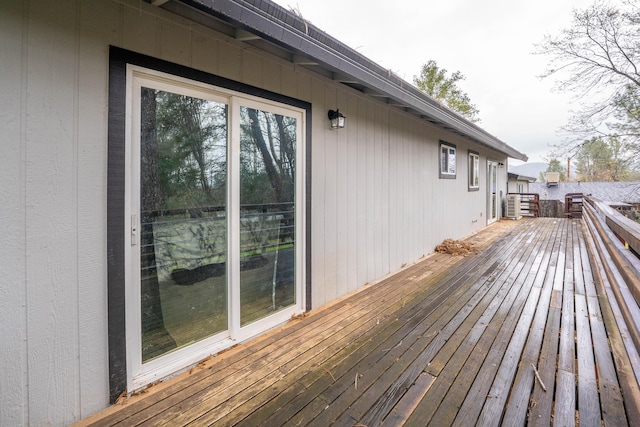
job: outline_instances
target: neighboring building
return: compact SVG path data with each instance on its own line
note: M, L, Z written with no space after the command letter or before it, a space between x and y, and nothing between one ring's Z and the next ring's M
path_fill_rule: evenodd
M266 0L196 0L147 2L131 0L33 2L14 0L0 6L0 116L3 120L0 147L0 213L2 220L0 303L0 397L0 426L68 424L104 408L118 396L181 371L206 356L264 332L302 312L322 306L398 270L428 254L445 238L462 238L499 219L501 202L507 191L507 158L526 160L526 156L446 108L389 72L290 12ZM329 129L329 110L338 110L347 118L344 129Z
M521 193L519 194L529 193L530 184L536 182L536 178L520 175L515 173L509 172L508 175L508 193Z
M581 193L587 196L592 196L601 200L630 218L635 219L635 213L640 207L640 182L577 182L560 182L556 185L548 187L546 183L534 183L530 185L530 193L539 193L541 205L544 201L551 201L557 204L559 208L551 210L558 211L558 217L564 210L565 198L567 194L572 194Z

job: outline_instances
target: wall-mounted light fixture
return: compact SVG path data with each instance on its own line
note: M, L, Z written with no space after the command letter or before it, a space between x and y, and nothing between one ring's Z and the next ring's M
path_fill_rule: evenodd
M498 165L499 168L504 168L505 165L503 164L505 163L499 162Z
M333 129L339 129L344 128L345 124L346 117L336 109L335 111L333 110L329 110L328 113L328 117L330 121L330 128Z

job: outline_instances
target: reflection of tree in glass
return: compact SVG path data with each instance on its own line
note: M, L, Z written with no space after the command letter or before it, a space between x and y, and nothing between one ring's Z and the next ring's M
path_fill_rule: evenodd
M159 158L159 172L165 205L168 209L185 207L210 206L224 205L226 198L226 173L227 105L197 98L160 91L156 91L157 109L157 122Z
M159 287L157 264L157 241L154 237L154 223L169 209L187 209L192 217L201 217L203 207L224 206L226 199L226 174L227 106L215 102L142 87L141 96L141 227L141 302L143 341L142 358L146 361L175 347L176 343L165 329ZM210 253L215 252L215 242L205 237L205 229L196 229L196 236L190 236Z
M289 202L294 201L296 124L296 119L271 113L248 108L241 108L242 119L241 132L241 205Z

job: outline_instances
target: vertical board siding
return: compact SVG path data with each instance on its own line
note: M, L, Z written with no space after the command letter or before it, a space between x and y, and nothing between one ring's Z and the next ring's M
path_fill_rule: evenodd
M132 51L149 55L157 56L156 47L159 36L157 32L157 18L150 14L144 13L139 9L122 6L122 22L121 26L122 38L122 47ZM142 3L139 4L142 8Z
M242 51L236 46L226 41L219 43L219 55L220 59L219 68L219 73L221 77L238 80L241 76L242 64Z
M275 62L267 59L262 60L262 87L273 92L278 93L283 93L281 83L282 67ZM292 86L290 82L284 82L288 86Z
M110 44L303 100L312 104L311 179L311 262L312 304L315 309L403 267L428 253L445 237L461 238L484 226L486 216L473 223L486 208L486 158L505 161L495 153L473 147L481 153L481 187L479 192L467 193L467 142L363 94L171 14L138 0L118 0L89 4L78 0L67 2L3 2L0 6L0 49L14 60L0 61L0 109L4 116L0 163L0 208L6 245L0 247L3 281L0 287L0 321L6 332L0 336L0 362L3 369L0 385L0 425L67 424L107 406L109 399L107 325L107 271L106 236L108 81L108 55ZM457 180L438 180L439 138L458 146ZM347 128L331 132L326 111L338 108L347 116ZM501 185L506 182L506 171L501 171Z
M197 69L204 70L208 70L212 74L219 75L219 65L220 61L219 50L219 41L211 39L201 34L195 34L192 39L193 43L192 48L192 66Z
M349 278L350 262L349 256L350 250L354 243L350 238L348 227L349 223L348 219L349 197L349 166L350 162L349 151L349 132L347 128L331 131L337 143L335 149L336 157L336 187L335 191L336 213L336 232L335 237L336 251L335 255L336 259L336 274L337 288L346 293L351 287L348 282ZM341 108L341 113L348 117L349 113L348 109L348 95L343 91L338 91L337 97L335 102L336 108ZM323 124L328 128L328 117Z
M367 142L367 128L364 124L366 121L366 116L367 102L362 98L358 97L357 108L356 114L351 114L356 119L349 121L348 126L353 126L352 122L356 122L357 136L357 154L356 165L357 173L356 192L357 208L355 212L350 212L350 215L356 215L357 221L357 239L355 244L358 256L356 260L357 264L357 273L358 281L357 286L361 286L369 282L368 271L368 266L367 239L369 235L367 227L367 218L369 210L367 204L367 190L365 184L367 181L367 148L369 144Z
M23 143L26 148L26 252L27 284L28 408L30 424L69 423L77 419L80 413L78 358L78 283L77 152L78 48L77 44L78 2L43 2L30 3L26 52L27 58L27 103L26 130Z
M169 21L163 20L157 20L157 24L156 33L157 37L156 56L161 59L181 64L191 65L191 40L192 32L186 31L184 27Z
M338 282L338 245L342 244L338 239L338 224L341 220L339 206L343 205L338 203L337 195L338 180L338 141L342 142L341 132L329 129L327 125L328 118L325 112L325 119L313 121L317 129L324 134L324 160L317 173L322 175L319 181L324 182L324 197L322 202L324 214L324 233L323 237L324 243L324 265L325 273L324 277L325 301L331 301L342 293L342 286ZM326 83L322 88L324 95L324 105L337 105L336 89Z
M102 225L107 223L106 198L101 190L105 187L107 148L105 138L107 134L108 108L107 88L108 76L105 60L108 56L108 44L119 44L118 30L120 26L121 7L113 2L81 2L81 25L79 59L78 145L78 248L79 318L79 356L77 360L79 372L80 417L85 417L105 407L109 402L107 393L109 389L108 375L104 373L109 371L107 330L105 307L107 297L106 276L106 234Z
M23 19L25 6L18 2L0 2L0 51L3 55L0 59L0 120L2 131L0 135L0 182L2 186L0 193L0 231L3 243L0 247L0 270L2 274L0 281L0 324L2 328L0 335L0 425L26 425L28 417L24 397L27 391L26 339L27 335L26 314L25 222L25 151L22 143L24 112L26 101L23 70L23 32L26 28Z
M376 250L375 246L376 242L375 238L377 229L379 225L376 221L377 213L375 179L376 172L375 167L375 105L367 103L365 107L365 117L363 123L358 123L359 126L363 126L364 130L366 150L365 164L366 166L365 181L360 183L362 189L364 189L366 196L365 207L366 205L365 221L367 225L365 239L365 247L361 249L365 251L367 260L367 274L366 278L367 282L373 281L378 277L375 273L376 266L375 264L376 260L375 256Z
M345 224L348 242L346 258L347 279L346 292L355 291L361 284L358 280L358 179L358 126L350 126L346 128L347 135L346 148L347 146L346 154L342 160L345 165L346 173L344 177L347 201L344 210L349 214L343 214L343 223ZM355 122L357 121L358 107L358 100L354 97L348 97L346 102L348 116L353 116Z
M277 76L279 79L277 89L270 89L276 92L282 93L283 95L299 99L303 98L299 94L299 86L298 77L301 75L295 71L295 67L292 63L291 65L285 64L287 65L279 65L279 72L274 78ZM305 98L309 100L309 97Z
M242 73L241 80L248 84L259 87L263 87L263 74L261 58L257 56L249 50L244 50L242 56Z
M326 215L325 204L326 183L324 181L326 142L325 131L319 125L326 122L326 112L322 111L322 107L313 106L312 111L313 134L312 143L312 196L311 206L312 223L310 224L312 237L311 245L312 259L312 303L314 308L321 306L327 301L326 294L326 286L316 286L317 282L325 284L331 279L326 276L325 237L325 219ZM325 86L319 81L314 79L311 83L311 99L321 99L321 105L325 105L324 96Z

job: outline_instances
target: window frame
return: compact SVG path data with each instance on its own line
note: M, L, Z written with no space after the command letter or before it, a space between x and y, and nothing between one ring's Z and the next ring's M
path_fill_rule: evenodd
M439 161L439 179L456 179L457 175L457 149L456 145L443 141L439 141L439 153L438 157ZM446 155L446 160L442 157ZM442 151L446 148L446 152ZM454 158L452 163L451 158Z
M113 404L120 395L128 389L127 351L128 339L126 331L126 290L125 266L127 262L125 236L127 229L125 195L126 191L125 176L127 172L126 140L129 129L128 125L127 92L128 83L127 74L128 66L132 65L213 86L235 92L264 101L272 101L301 109L305 123L304 134L304 173L303 177L304 197L298 202L304 210L302 260L304 264L304 274L302 286L304 294L304 308L307 312L312 308L311 293L311 178L311 149L312 109L310 103L184 66L110 45L109 56L109 79L107 189L107 272L109 371L109 392L110 400Z
M480 187L480 178L479 174L480 168L480 155L478 151L468 150L468 191L479 191Z

